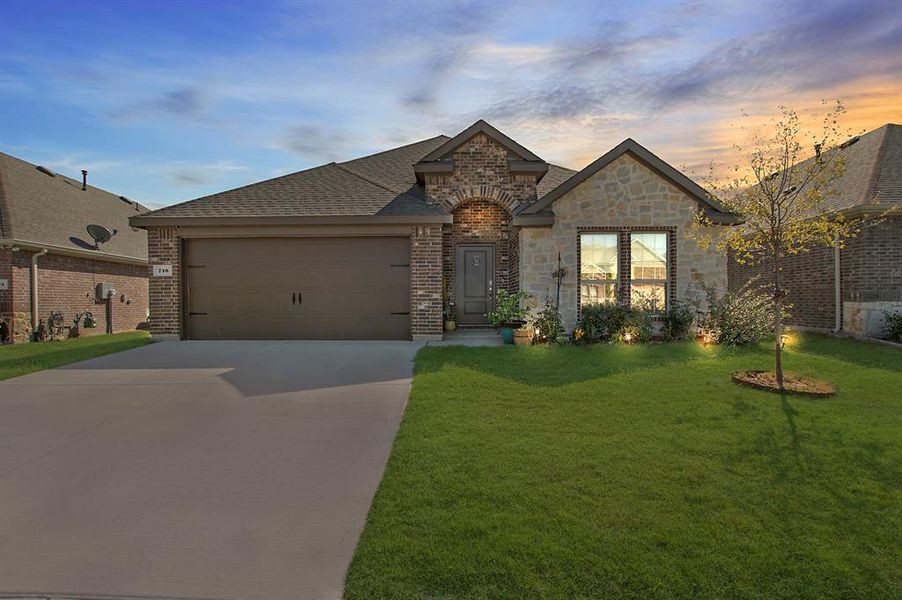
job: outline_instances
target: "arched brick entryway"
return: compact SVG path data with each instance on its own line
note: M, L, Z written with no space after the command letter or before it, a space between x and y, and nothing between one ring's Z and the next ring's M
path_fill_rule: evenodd
M513 291L518 290L518 244L516 230L510 226L511 215L507 208L498 204L498 198L477 197L461 200L452 211L453 223L443 227L443 279L449 298L455 303L452 312L454 319L458 319L457 269L458 247L463 244L483 244L493 246L495 263L494 274L494 289L507 289Z

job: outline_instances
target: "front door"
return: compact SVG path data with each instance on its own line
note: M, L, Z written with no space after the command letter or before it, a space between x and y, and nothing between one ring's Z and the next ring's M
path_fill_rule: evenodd
M456 289L458 313L458 322L462 325L483 325L488 324L488 314L492 309L494 293L494 269L495 265L494 246L490 245L459 245L457 249L457 272Z

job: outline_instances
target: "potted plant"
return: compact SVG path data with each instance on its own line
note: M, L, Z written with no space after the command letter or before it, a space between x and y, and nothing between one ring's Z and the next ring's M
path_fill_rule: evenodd
M514 344L514 330L519 329L526 323L526 319L530 313L530 309L522 306L522 302L529 296L524 292L520 291L513 293L503 289L499 289L496 294L494 309L487 315L492 325L500 329L501 336L505 344Z

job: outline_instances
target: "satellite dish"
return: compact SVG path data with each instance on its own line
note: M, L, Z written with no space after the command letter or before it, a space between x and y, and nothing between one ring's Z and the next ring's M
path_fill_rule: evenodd
M86 229L88 233L95 242L95 246L109 241L114 234L107 228L97 224L89 224Z

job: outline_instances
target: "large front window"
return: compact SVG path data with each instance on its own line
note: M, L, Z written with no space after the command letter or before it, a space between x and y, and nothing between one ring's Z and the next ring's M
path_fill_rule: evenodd
M580 239L580 304L584 306L589 304L608 303L616 302L618 291L618 233L600 233L598 234L581 234Z
M666 310L667 301L668 267L667 255L668 233L641 233L635 232L630 234L630 275L631 303L633 307L653 313L659 313Z

